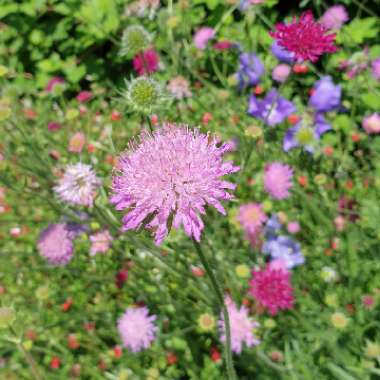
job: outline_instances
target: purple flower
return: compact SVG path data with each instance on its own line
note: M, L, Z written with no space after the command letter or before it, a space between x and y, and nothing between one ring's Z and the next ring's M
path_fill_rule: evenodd
M344 6L340 5L335 5L326 10L326 11L323 15L320 20L320 23L326 27L328 29L340 29L343 25L343 24L349 20L349 17L346 10Z
M208 41L214 37L215 35L215 31L213 28L209 27L201 27L195 34L193 38L195 46L199 49L202 50L206 49Z
M373 61L372 64L372 75L376 80L380 81L380 57L379 57Z
M306 117L294 126L287 131L284 137L283 144L283 148L286 152L290 150L300 146L304 148L308 152L312 153L317 142L323 134L331 129L331 126L326 122L322 114L317 114L314 119L314 122Z
M289 197L290 195L289 189L293 186L292 182L293 172L292 168L290 166L283 164L279 162L274 162L266 166L264 176L264 183L265 191L270 194L270 196L276 199L284 199Z
M232 351L238 354L241 354L244 342L247 347L251 347L260 343L259 339L254 334L254 330L259 327L259 323L253 320L249 317L248 310L245 306L241 306L239 310L237 306L228 295L225 299L225 303L227 307L230 322L231 332L231 341ZM219 330L221 334L221 341L225 344L226 338L224 321L223 314L218 322Z
M285 64L279 64L273 69L272 74L272 79L277 81L281 83L285 82L289 76L291 72L291 68L289 65Z
M72 241L74 236L67 224L63 223L53 224L49 225L46 229L41 232L38 243L37 245L41 255L52 265L57 266L64 266L72 259L73 255L73 243Z
M113 239L108 230L105 230L97 232L89 237L91 244L90 252L90 256L94 256L98 253L105 253L110 247Z
M143 350L149 348L152 343L155 339L155 335L158 329L153 323L156 319L156 315L149 315L149 310L145 307L129 307L118 321L118 330L124 347L128 348L133 352L138 352Z
M331 111L338 108L340 104L341 96L341 87L334 84L331 77L327 76L316 82L313 88L313 93L309 101L310 105L318 112L324 112Z
M154 231L156 245L161 244L169 232L169 222L172 218L173 227L178 229L182 224L187 235L199 241L204 227L200 214L205 214L205 206L210 205L214 207L222 214L226 213L221 203L222 200L229 200L234 197L226 190L234 190L236 186L222 179L223 176L240 170L230 162L223 162L223 155L231 149L230 144L220 144L219 140L207 134L203 134L184 125L167 124L157 130L152 134L142 133L139 144L132 143L129 150L123 153L119 161L119 175L113 176L113 195L110 201L116 205L117 210L127 209L128 213L123 217L123 230L137 229L143 226Z
M253 53L242 53L240 56L239 72L238 70L237 76L239 81L239 87L242 88L248 85L251 86L255 85L259 82L260 78L264 73L265 70L263 65L257 56Z
M280 96L277 91L273 88L266 96L263 100L259 100L252 94L249 101L248 113L252 116L260 119L270 126L274 126L282 122L285 118L297 110L293 103Z
M271 46L271 50L273 55L280 61L286 63L292 64L296 61L294 53L289 51L285 48L280 45L275 41L274 41Z
M99 186L101 182L92 169L90 165L87 165L80 163L72 165L67 165L64 175L60 179L58 183L54 188L54 190L60 199L64 202L74 205L79 205L91 207L93 203L96 194L96 190Z
M272 215L267 221L263 230L266 239L272 239L276 237L282 226L282 225L276 215Z
M281 260L285 262L287 269L289 269L302 264L306 261L301 251L301 245L289 237L287 236L281 235L274 238L268 240L263 244L262 251L265 254L270 256L272 260Z

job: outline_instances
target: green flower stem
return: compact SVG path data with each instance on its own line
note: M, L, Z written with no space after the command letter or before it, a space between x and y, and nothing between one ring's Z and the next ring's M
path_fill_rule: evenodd
M232 354L231 347L231 333L230 322L227 308L225 304L224 299L222 288L219 283L208 261L201 248L200 244L193 239L193 242L198 255L204 267L212 285L214 291L216 295L219 305L222 310L224 321L226 337L226 342L224 350L224 354L226 363L227 373L227 380L236 380L236 376L233 364Z
M31 372L35 380L44 380L38 369L37 365L32 356L25 348L23 344L19 339L17 334L16 332L12 326L10 326L10 330L17 340L16 345L19 350L24 357L30 367Z

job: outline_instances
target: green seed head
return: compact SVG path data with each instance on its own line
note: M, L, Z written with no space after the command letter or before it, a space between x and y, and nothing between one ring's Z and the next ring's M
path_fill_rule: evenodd
M125 29L122 37L120 55L130 58L134 56L138 53L143 51L147 49L152 41L152 37L142 26L138 25L134 25Z
M8 327L12 325L15 319L15 313L13 309L9 307L0 307L0 329L3 329Z
M297 131L296 135L296 139L299 144L303 146L310 145L312 145L314 141L314 133L312 128L303 126Z

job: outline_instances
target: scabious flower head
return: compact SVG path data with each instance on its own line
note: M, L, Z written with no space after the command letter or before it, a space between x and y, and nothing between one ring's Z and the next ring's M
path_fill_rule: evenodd
M174 98L179 100L193 96L192 95L192 93L189 87L189 83L187 79L186 79L182 76L176 76L170 80L167 86L167 88Z
M290 195L289 189L292 187L292 183L293 171L291 167L287 165L283 164L279 162L275 162L266 166L265 170L264 179L264 183L265 191L270 194L273 198L278 199L284 199L289 197Z
M185 125L165 124L162 128L157 128L153 134L143 133L138 144L131 144L130 149L121 156L119 162L119 175L113 176L113 195L110 201L116 205L117 210L129 209L123 220L123 230L137 229L142 226L154 230L156 244L161 244L167 235L170 221L176 230L182 225L187 235L199 241L204 226L199 214L205 214L205 205L211 205L224 215L226 213L221 203L222 200L229 200L234 197L227 191L235 189L235 185L222 179L222 176L238 171L239 167L234 166L232 162L223 162L223 155L230 150L230 144L221 144L217 138L201 133L198 129L192 130ZM147 223L148 218L152 219Z
M100 185L101 182L90 165L79 163L67 165L64 175L60 179L58 183L54 188L55 192L62 201L74 205L79 205L91 207L93 203L96 194L96 190Z
M77 132L72 136L71 137L69 141L69 149L68 147L69 152L76 153L80 153L85 145L86 139L85 135L81 132Z
M264 67L259 58L253 53L241 53L239 60L239 68L237 76L239 83L239 87L242 88L246 86L252 86L257 84L265 71Z
M306 152L313 153L318 142L323 134L330 130L331 130L331 126L327 123L322 114L315 115L314 120L305 115L301 121L297 123L294 127L289 128L284 137L283 144L283 150L286 152L297 147L302 147Z
M345 8L343 5L334 5L325 11L320 20L320 22L325 28L330 29L336 29L336 30L340 29L343 25L343 24L349 20L349 17Z
M53 224L49 225L46 229L41 232L38 243L37 245L41 255L43 257L52 265L57 266L64 266L72 259L73 255L73 235L68 225L64 223L60 223L58 224Z
M276 39L277 43L291 52L293 52L298 60L315 62L322 54L335 52L337 49L334 43L336 35L328 32L324 25L315 21L311 11L307 11L302 14L298 20L294 17L291 23L286 24L282 23L276 24L276 32L270 32L271 36Z
M91 256L95 256L98 253L104 253L110 248L112 240L113 240L108 230L104 230L98 232L94 234L89 237L91 243L90 254Z
M301 250L301 245L288 236L280 235L274 235L276 234L268 235L267 233L265 234L266 240L263 245L262 250L263 253L270 256L272 260L277 260L281 259L285 264L287 269L290 269L296 266L303 264L305 260Z
M253 271L250 283L250 289L249 291L251 295L259 304L267 309L271 315L276 315L279 310L283 310L292 309L294 306L294 302L293 289L290 282L290 274L288 271L281 269L274 269L268 266L265 269L257 271Z
M133 67L136 72L140 75L151 74L157 71L159 67L159 57L157 53L154 49L148 49L136 55L133 60Z
M147 307L129 307L122 316L118 319L118 330L124 347L127 348L133 352L138 352L150 347L155 338L156 333L158 329L154 324L156 317L155 315L149 315L149 311Z
M132 15L136 15L136 16L141 18L147 16L151 19L152 19L156 12L160 4L160 0L137 0L127 5L124 12L124 16L128 17Z
M201 27L195 34L193 38L195 46L199 49L202 50L206 49L208 41L214 37L215 35L215 31L213 28L209 27Z
M336 312L331 315L330 320L333 326L337 329L342 329L346 328L349 322L349 320L343 313L339 312Z
M379 134L380 132L380 115L377 113L373 113L373 114L364 118L362 122L362 126L365 131L369 134Z
M92 93L89 91L82 91L76 96L76 100L81 103L85 103L89 101L92 97Z
M201 314L198 319L198 325L200 329L204 332L208 332L213 330L215 326L215 319L213 315L206 313L202 314Z
M281 83L285 82L286 80L289 76L291 72L291 68L289 65L285 64L279 64L274 68L272 72L272 76L273 80L274 80Z
M277 91L274 89L267 94L265 98L261 100L257 98L253 95L249 98L249 102L248 113L252 116L260 119L270 126L274 126L280 123L285 120L285 118L296 111L296 109L293 103L280 96Z
M254 247L258 246L259 243L263 225L267 219L266 215L262 209L262 205L257 203L250 203L240 206L238 215L237 219L242 226L245 232L247 238Z
M61 77L55 76L50 79L45 88L45 91L49 93L55 92L54 91L54 90L57 85L61 85L61 86L65 84L65 80Z
M376 59L372 62L372 75L376 80L380 81L380 57Z
M318 112L325 112L334 110L338 108L340 104L341 96L341 87L338 85L334 85L331 77L326 76L317 81L313 87L314 91L309 101L310 105Z
M271 46L271 51L274 56L281 62L291 64L295 62L295 56L294 52L291 52L287 50L287 49L280 45L275 41L274 41Z
M150 114L161 107L168 99L166 95L163 91L161 85L156 81L154 79L142 76L125 83L127 84L127 89L124 94L125 99L128 105L130 106L138 112L145 114Z
M130 58L141 52L145 50L150 46L152 39L151 35L145 28L140 25L133 25L126 28L123 33L122 37L120 55L122 56L126 56Z
M225 297L225 303L227 307L231 330L231 346L233 352L239 354L242 352L244 343L247 347L251 347L260 343L259 339L254 334L254 330L259 327L259 323L253 320L249 317L248 310L245 306L237 307L230 297ZM223 314L218 322L219 329L221 336L221 340L224 344L226 340L225 326Z

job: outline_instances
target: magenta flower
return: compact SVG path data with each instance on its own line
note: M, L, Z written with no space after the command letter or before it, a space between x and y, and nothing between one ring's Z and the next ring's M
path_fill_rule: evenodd
M311 10L303 13L298 21L294 17L292 22L287 24L281 23L276 25L276 31L269 34L276 39L277 43L289 51L294 53L299 60L309 60L315 63L322 54L335 52L337 48L334 44L336 35L332 33L329 34L327 29L322 24L315 21Z
M155 50L153 49L149 49L145 51L136 55L133 60L133 67L136 72L140 75L151 74L157 71L159 67L159 57Z
M161 244L167 235L169 228L169 220L172 220L173 227L178 229L182 224L187 235L199 241L204 226L199 214L205 214L205 205L213 205L222 215L226 213L220 201L234 198L227 190L234 190L236 186L222 179L223 176L240 170L230 162L223 162L223 155L232 148L229 143L221 144L216 138L191 129L183 125L167 124L156 130L153 134L143 133L138 144L132 143L129 150L122 154L119 161L119 174L113 178L113 195L110 201L116 205L117 210L127 209L128 213L123 217L123 231L144 227L154 230L156 245Z
M158 329L153 323L156 319L156 315L149 315L149 310L145 307L129 307L118 321L118 330L124 347L129 349L133 352L138 352L150 347L152 343L155 339L155 335Z
M92 93L89 91L82 91L76 96L76 100L81 103L84 103L89 101L92 97Z
M287 165L283 164L279 162L274 162L266 166L264 176L264 183L265 191L270 194L273 198L278 199L284 199L290 196L289 190L292 186L293 171L291 167Z
M345 8L343 5L335 5L326 10L326 11L323 15L320 20L320 22L325 28L330 29L340 29L343 25L343 24L349 20L349 17Z
M90 165L87 165L80 163L72 165L67 165L65 173L54 188L54 190L60 199L64 202L74 205L79 205L91 207L93 203L96 194L96 190L99 186L101 182L92 169Z
M45 88L45 91L50 93L54 91L54 87L59 84L64 84L65 82L65 80L61 77L55 76L50 79Z
M294 306L294 302L293 289L290 282L290 272L283 269L274 269L268 265L265 269L257 271L253 271L250 283L250 289L249 291L251 295L259 304L267 309L271 315L276 315L279 310L283 310L292 309Z
M95 256L98 253L105 253L110 248L112 240L113 240L108 230L103 230L105 231L100 231L94 234L89 237L91 243L90 254L91 256Z
M48 130L52 132L53 131L59 130L61 128L61 124L57 122L49 122L48 125Z
M207 44L209 40L213 38L215 36L215 32L213 28L209 27L202 27L195 33L194 38L193 36L195 46L199 49L202 50L206 49Z
M38 243L37 245L41 255L52 265L57 266L64 266L72 259L73 255L73 234L67 224L60 223L58 224L53 224L49 225L46 229L41 232Z
M259 323L251 319L248 314L248 310L245 306L241 306L239 310L237 306L228 295L225 299L225 303L227 307L230 322L231 332L231 341L232 351L240 355L244 343L247 347L251 347L260 343L260 341L254 334L254 330L259 327ZM219 329L221 336L221 340L224 344L226 341L225 327L223 315L221 315L221 318L218 322Z

